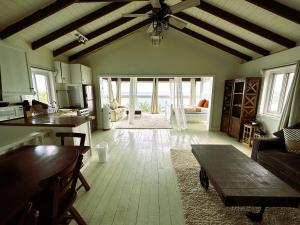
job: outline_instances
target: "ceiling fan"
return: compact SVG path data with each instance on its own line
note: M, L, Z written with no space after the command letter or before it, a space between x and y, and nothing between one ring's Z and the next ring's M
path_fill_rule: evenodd
M187 0L183 1L171 6L166 5L163 0L149 0L153 8L152 12L144 14L123 14L123 17L144 17L151 18L152 22L147 31L147 33L151 34L152 43L154 46L158 46L163 37L161 32L168 29L170 25L182 29L188 25L184 21L180 20L172 15L188 8L196 6L200 4L200 0Z

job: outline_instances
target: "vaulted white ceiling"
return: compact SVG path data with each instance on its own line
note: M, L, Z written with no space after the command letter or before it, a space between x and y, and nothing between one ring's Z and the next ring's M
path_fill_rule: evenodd
M248 2L244 0L204 0L208 3L255 24L287 38L295 42L299 45L300 41L300 25ZM102 8L111 2L90 2L88 3L75 3L15 34L12 37L20 39L30 43L96 10ZM244 29L198 8L195 7L184 10L184 13L208 23L263 48L268 50L272 53L286 49L286 47L265 38L250 31ZM41 8L53 3L53 0L0 0L0 31L9 25L18 21ZM124 6L102 17L77 29L80 32L85 35L95 30L121 18L123 13L130 13L147 5L150 1L134 1L128 3ZM199 27L189 23L187 28L240 52L254 58L261 57L261 55L249 49L218 35ZM126 23L107 32L87 42L64 53L65 56L70 56L114 35L146 19L144 18L135 18ZM75 40L75 36L67 34L45 45L49 50L54 50ZM292 8L300 11L300 0L275 0ZM165 3L170 6L177 3L181 0L166 0Z

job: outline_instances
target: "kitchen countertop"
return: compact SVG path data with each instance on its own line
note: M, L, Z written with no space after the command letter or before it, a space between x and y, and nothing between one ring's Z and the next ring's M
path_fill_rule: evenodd
M41 115L33 117L27 118L28 119L22 118L5 121L0 121L0 126L33 126L54 127L76 127L82 124L92 120L94 118L87 116L88 117L82 116L58 116L54 114L50 114L46 115Z

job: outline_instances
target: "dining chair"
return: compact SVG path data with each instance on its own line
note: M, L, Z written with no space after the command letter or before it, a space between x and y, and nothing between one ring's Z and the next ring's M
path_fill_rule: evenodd
M62 171L52 177L45 180L41 182L40 186L42 187L40 192L35 196L33 201L35 207L39 210L40 214L38 222L38 225L54 225L69 224L73 218L76 221L78 225L88 225L73 205L76 199L77 195L76 186L79 176L83 155L78 152L75 160Z
M77 161L63 171L57 176L54 177L53 187L52 218L52 225L62 224L71 219L75 219L76 223L80 225L86 225L86 223L79 213L73 205L76 199L77 194L76 189L76 185L79 175L83 157L82 154L79 154Z
M12 219L7 225L37 225L39 217L39 211L33 208L33 204L32 202L28 202L22 211L22 212L19 213L19 215Z
M80 140L80 146L84 146L86 135L87 134L82 133L78 133L58 132L57 131L56 136L61 138L61 145L65 145L65 138L79 138ZM79 175L79 179L81 183L80 186L76 189L78 190L83 186L87 192L88 191L90 190L90 186L80 171ZM87 152L85 151L86 152L81 152L81 154L85 154ZM83 162L81 165L81 169L83 166Z

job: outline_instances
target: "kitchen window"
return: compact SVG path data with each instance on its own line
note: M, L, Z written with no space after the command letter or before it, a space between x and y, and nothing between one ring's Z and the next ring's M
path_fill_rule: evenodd
M32 78L34 90L34 99L49 105L52 105L53 102L51 92L50 76L49 75L50 72L48 71L37 69L32 68Z
M268 75L267 84L269 86L265 86L267 90L267 96L265 100L264 107L264 113L273 116L280 117L283 111L284 106L289 93L290 88L293 80L294 74L294 70L293 68L287 69L288 68L283 68L281 69L277 69L273 71L269 71Z

